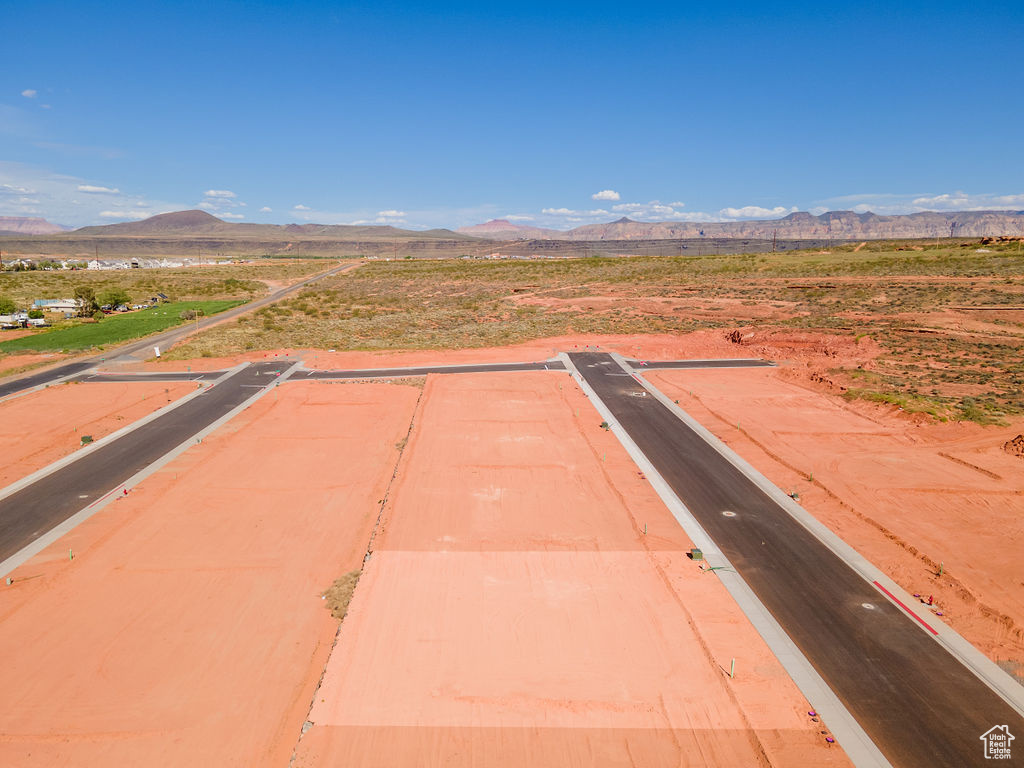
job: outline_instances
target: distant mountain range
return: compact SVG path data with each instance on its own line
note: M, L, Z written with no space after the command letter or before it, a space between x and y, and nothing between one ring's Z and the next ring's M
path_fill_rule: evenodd
M42 254L181 254L194 247L198 252L288 254L304 253L397 255L400 248L405 255L466 254L495 241L523 241L519 247L538 252L564 252L570 242L619 242L618 253L631 241L671 240L808 241L940 238L947 237L1024 236L1024 211L928 212L891 216L841 211L815 215L799 211L780 219L706 223L676 222L639 222L624 218L608 223L587 225L566 231L541 228L500 220L461 228L455 232L445 229L419 231L376 225L267 224L226 222L200 209L158 215L139 221L85 227L71 231L40 218L0 217L0 244L6 252Z
M199 209L157 215L140 221L85 227L69 232L59 228L51 234L32 234L14 231L0 232L0 248L7 254L22 254L34 256L118 258L148 256L157 257L190 258L266 255L374 256L389 257L461 255L488 242L446 230L411 231L388 226L297 224L282 225L226 222Z
M610 223L586 225L566 231L537 228L496 219L484 224L458 228L458 233L499 240L548 239L578 241L681 239L712 238L815 240L827 239L848 240L935 238L947 237L1024 236L1024 211L923 212L905 215L882 216L869 212L834 211L816 216L806 212L795 212L781 219L706 223L676 222L639 222L624 218Z
M157 215L140 221L85 227L74 231L73 236L209 236L257 239L277 238L300 239L315 237L349 241L356 240L393 240L397 238L428 239L469 239L464 235L459 235L447 229L437 229L422 231L405 230L389 226L373 225L351 225L289 224L285 225L226 222L198 209Z
M505 219L495 219L482 224L460 227L456 231L462 234L488 239L505 240L553 239L567 239L568 232L560 230L549 229L513 223Z
M62 233L73 228L51 223L44 218L0 216L0 234L35 235L45 235Z

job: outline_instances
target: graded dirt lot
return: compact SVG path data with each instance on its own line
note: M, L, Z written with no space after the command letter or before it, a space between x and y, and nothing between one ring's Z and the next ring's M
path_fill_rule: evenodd
M938 423L888 407L846 401L818 391L784 369L755 369L738 376L733 371L648 371L647 378L784 490L797 492L804 507L912 594L935 598L933 609L977 647L1020 678L1024 653L1024 594L1019 555L1024 545L1024 462L1003 450L1003 444L1024 430L1024 421L1001 428L965 423Z
M0 441L8 447L0 458L0 489L80 448L83 435L91 436L95 440L122 428L195 390L197 385L189 382L83 383L69 382L52 386L0 402Z
M14 584L0 586L0 756L3 766L282 766L288 763L337 628L320 596L335 578L360 566L378 509L421 389L389 384L292 383L274 390L235 419L12 573Z
M312 725L299 742L294 765L838 765L848 764L840 748L828 746L805 701L715 577L686 557L690 542L567 374L539 372L428 377L422 407L385 508L385 518L309 715ZM737 658L737 676L729 680L728 667Z

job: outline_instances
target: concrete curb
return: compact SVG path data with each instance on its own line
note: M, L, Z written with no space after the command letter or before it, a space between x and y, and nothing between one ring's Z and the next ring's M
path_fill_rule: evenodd
M243 364L228 371L213 382L198 382L201 386L192 392L138 420L119 429L32 473L0 490L0 499L6 498L41 479L86 456L103 446L145 425L191 400L220 381L242 370Z
M0 578L5 576L120 497L115 493L122 489L129 490L157 471L162 468L274 389L276 384L287 378L297 368L297 363L282 373L275 381L262 388L233 409L190 437L149 465L115 487L104 496L73 515L40 537L0 563ZM235 368L229 375L233 375L250 364L244 363Z
M871 585L878 583L901 603L895 605L907 614L905 606L913 604L916 600L901 587L780 489L718 438L645 379L640 371L631 368L621 356L611 353L616 362L633 375L638 382L706 442L760 488L763 492ZM928 624L938 633L932 636L977 677L1020 714L1024 717L1024 687L942 620L932 614L928 618ZM883 594L892 603L891 597Z
M568 355L561 355L563 362L581 388L692 541L703 551L707 562L716 569L715 573L811 705L828 725L837 740L857 768L892 768L889 763L853 717L745 582L711 538L617 421L609 410L577 370ZM621 356L617 360L621 366Z

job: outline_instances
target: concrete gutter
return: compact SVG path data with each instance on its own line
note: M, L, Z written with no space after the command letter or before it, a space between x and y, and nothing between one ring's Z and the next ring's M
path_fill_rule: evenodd
M828 725L837 740L857 768L892 768L890 764L854 718L732 566L720 549L614 417L612 413L580 374L566 353L558 356L614 434L692 541L701 549L708 564L716 569L715 573L811 705ZM617 361L622 366L621 357L616 356Z

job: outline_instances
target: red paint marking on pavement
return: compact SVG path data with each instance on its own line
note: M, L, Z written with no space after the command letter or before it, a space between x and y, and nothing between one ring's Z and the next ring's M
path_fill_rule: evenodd
M930 632L937 637L938 632L927 623L919 616L884 587L876 581L873 582L874 587L875 586L886 595L894 602L913 617L920 623Z
M124 486L118 486L118 487L110 491L106 494L95 501L86 508L88 508L97 504L98 504Z

